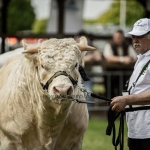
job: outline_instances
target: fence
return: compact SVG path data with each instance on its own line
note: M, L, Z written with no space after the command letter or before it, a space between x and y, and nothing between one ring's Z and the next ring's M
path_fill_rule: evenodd
M113 98L111 94L112 93L111 91L113 86L111 85L112 81L110 80L112 80L112 76L114 77L118 77L118 84L119 82L118 86L119 92L118 96L121 95L122 95L122 91L124 86L124 80L123 82L124 76L126 76L130 77L130 76L132 72L130 71L104 71L100 73L87 73L92 77L93 87L96 83L97 84L106 88L105 91L105 93L101 93L101 91L96 91L98 95L99 94L106 97L111 99L112 98ZM96 103L91 105L88 105L88 110L91 112L104 113L108 110L109 106L109 104L104 101L101 101L97 99L93 98L91 100L95 102L100 101L100 103ZM95 92L94 90L93 92Z

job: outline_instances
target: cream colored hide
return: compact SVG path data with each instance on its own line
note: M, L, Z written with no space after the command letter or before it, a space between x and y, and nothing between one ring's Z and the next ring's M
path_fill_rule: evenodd
M1 54L0 55L0 69L6 61L10 58L14 56L22 53L24 49L22 48L18 48L15 50L11 51Z
M65 98L68 94L78 98L79 95L83 100L84 96L83 93L79 91L76 87L74 87L68 77L61 75L55 78L48 87L48 92L45 92L40 84L40 79L42 83L46 83L55 72L60 71L66 71L70 76L76 80L78 79L78 84L81 88L81 77L78 71L78 66L82 63L84 51L89 50L94 50L94 48L87 46L87 42L85 37L81 37L80 43L76 43L72 38L60 39L51 39L32 46L24 45L25 50L23 54L13 57L6 62L0 70L0 149L3 150L82 150L82 142L84 133L88 125L88 113L86 104L79 104L67 99L62 99L61 97ZM36 66L39 68L37 73Z

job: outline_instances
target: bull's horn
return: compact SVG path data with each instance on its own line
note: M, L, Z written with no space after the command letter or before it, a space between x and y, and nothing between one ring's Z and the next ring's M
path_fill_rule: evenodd
M78 46L81 51L91 51L97 49L95 48L87 45L87 42L88 44L86 37L82 36L80 39Z
M22 52L24 53L37 53L40 47L36 47L38 46L34 47L36 46L28 48L24 51Z
M86 45L80 44L78 44L79 49L82 51L92 51L96 49L96 48Z
M86 37L84 36L83 36L79 38L79 43L82 44L87 45L88 42Z

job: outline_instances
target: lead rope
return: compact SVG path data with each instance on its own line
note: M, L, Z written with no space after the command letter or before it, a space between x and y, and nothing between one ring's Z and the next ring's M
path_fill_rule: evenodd
M112 100L102 96L89 92L84 88L82 88L77 85L76 86L79 90L85 94L94 98L96 98L107 102L111 102ZM92 104L93 102L93 104L97 103L101 103L99 101L95 102L84 100L78 100L79 104L80 102L83 103Z
M106 135L109 135L109 137L112 133L112 143L115 149L116 150L117 150L117 146L120 145L120 150L123 150L124 144L124 114L125 112L123 111L119 113L116 112L111 109L113 107L110 107L108 111L107 118L108 116L108 125L106 129ZM120 118L120 122L119 126L118 135L116 139L116 132L115 121L119 116Z

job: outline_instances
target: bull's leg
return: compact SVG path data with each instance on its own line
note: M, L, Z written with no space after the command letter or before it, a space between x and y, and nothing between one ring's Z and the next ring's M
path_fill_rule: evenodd
M16 150L14 148L14 146L10 140L5 136L1 130L0 131L0 150L6 150L4 149L9 150L11 150L12 147L12 150Z
M0 141L1 145L0 146L1 146L1 150L25 150L25 149L21 140L21 135L17 133L17 129L16 131L14 127L13 130L13 131L8 128L7 129L3 127L3 129L1 126L0 135ZM9 125L8 123L7 125Z
M16 150L16 148L14 144L5 136L3 136L2 138L1 136L0 146L0 150Z
M71 146L70 150L82 150L82 146L83 136L82 136L77 140L79 141L77 141Z
M25 150L25 149L21 142L10 141L6 136L4 137L3 138L1 141L0 149L1 148L0 150Z
M38 136L40 140L40 142L42 146L43 149L46 150L54 150L55 144L57 139L57 135L58 136L63 125L63 124L60 123L57 127L54 122L54 125L51 125L51 126L43 124L41 122L38 124L42 124L42 126L38 126Z
M82 148L82 141L84 133L86 130L88 123L88 116L87 105L82 104L74 103L72 107L70 108L70 112L68 116L65 124L61 132L58 140L57 141L55 148L55 150L81 150Z

